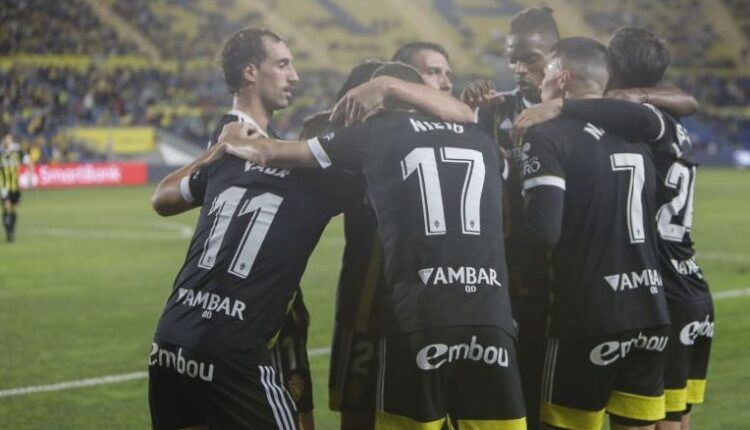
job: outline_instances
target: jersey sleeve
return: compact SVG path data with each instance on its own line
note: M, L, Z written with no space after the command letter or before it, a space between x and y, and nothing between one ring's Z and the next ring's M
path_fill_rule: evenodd
M606 98L598 99L564 99L562 114L567 115L586 121L603 128L608 131L622 136L629 140L656 142L663 138L667 130L664 115L652 105Z
M191 174L182 178L180 182L180 193L185 201L196 206L202 205L205 195L208 179L207 168L202 168L195 171Z
M493 137L494 133L496 110L495 106L491 106L489 107L480 107L476 109L476 120L479 127Z
M563 167L563 159L564 155L560 148L565 145L557 145L551 140L549 136L532 127L525 135L522 147L521 164L523 187L523 192L525 193L534 188L544 186L556 187L564 191L565 189L565 173Z
M369 125L364 123L334 131L319 137L309 139L307 142L308 147L322 168L326 168L332 165L342 168L357 169L361 169L363 162L364 154L368 144L369 132Z

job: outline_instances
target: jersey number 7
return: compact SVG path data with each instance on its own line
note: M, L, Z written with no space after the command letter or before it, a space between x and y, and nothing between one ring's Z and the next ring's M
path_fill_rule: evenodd
M417 172L421 193L425 231L425 235L442 235L446 234L444 207L436 157L434 148L426 147L419 147L414 149L401 161L402 179L406 180L412 173ZM439 151L442 162L465 164L467 168L461 195L461 214L462 234L479 235L481 231L480 214L480 204L485 177L485 165L482 153L476 150L452 147L440 147Z

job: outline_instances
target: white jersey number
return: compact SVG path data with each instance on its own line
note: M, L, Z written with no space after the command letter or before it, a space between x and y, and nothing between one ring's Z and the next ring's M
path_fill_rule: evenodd
M645 234L643 216L642 193L645 180L645 173L643 155L634 153L617 153L610 156L612 171L625 171L629 173L629 187L627 201L628 210L627 215L627 222L630 240L631 243L645 243Z
M670 201L661 206L656 217L659 234L664 240L678 242L682 242L685 234L691 230L693 214L693 201L695 181L695 167L690 168L679 162L675 162L670 168L666 176L664 185L668 188L678 190L678 194ZM680 213L684 208L685 210L681 224L672 223L673 218Z
M445 214L436 156L433 148L421 147L413 149L401 162L402 179L406 180L412 173L417 172L422 200L423 213L426 235L446 235ZM467 170L462 189L461 200L461 214L462 234L479 235L481 231L480 212L480 205L485 177L485 166L482 152L470 149L451 147L441 147L440 152L441 161L445 163L457 163L466 165Z
M240 278L246 278L251 270L260 248L266 236L281 203L283 198L272 193L264 193L245 201L236 217L239 218L249 214L248 223L230 264L228 272ZM209 236L205 242L202 254L199 259L198 266L205 269L211 269L214 265L226 232L237 211L246 190L239 187L230 187L217 196L213 202L209 214L215 217Z

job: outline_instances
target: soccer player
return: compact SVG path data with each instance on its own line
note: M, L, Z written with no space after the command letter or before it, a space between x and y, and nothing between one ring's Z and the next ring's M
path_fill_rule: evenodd
M684 154L691 144L687 132L677 119L666 112L636 110L627 104L603 99L568 103L562 107L566 115L574 116L603 128L635 137L634 132L642 131L642 124L649 119L642 116L661 116L664 120L663 137L652 144L657 171L657 205L659 209L655 219L659 236L659 257L661 261L665 291L672 323L667 351L667 364L665 370L665 384L666 420L659 423L657 428L665 430L688 430L692 405L703 402L710 351L714 330L714 312L710 291L702 271L695 260L695 251L691 233L696 167ZM621 28L613 34L608 47L612 64L611 89L621 94L639 93L641 88L653 88L660 82L669 63L669 52L664 41L643 28ZM676 111L689 112L693 102L684 98L682 108Z
M378 239L377 224L371 205L366 197L351 205L344 215L346 242L337 296L336 318L332 349L329 384L331 409L341 413L341 428L345 430L366 430L374 426L378 360L377 347L378 341L376 304L379 303L384 290L382 270L382 247ZM411 65L420 73L424 86L398 80L391 76L381 76L349 93L350 88L360 85L345 85L339 93L339 99L357 93L368 92L367 88L382 89L376 86L379 81L391 81L391 85L402 86L411 90L416 96L416 102L433 114L449 121L467 121L473 119L470 110L450 95L452 74L447 51L439 44L428 42L417 42L401 46L394 55L392 59ZM391 99L410 101L408 97L395 92ZM339 127L327 129L331 132ZM445 110L452 105L455 109Z
M264 38L275 40L279 37L271 32L255 29L245 29L234 34L224 46L221 56L225 82L233 96L233 105L231 110L221 117L208 142L208 148L216 143L225 125L234 122L248 123L265 135L276 137L269 125L273 112L287 107L290 101L291 91L299 79L293 68L287 76L277 76L279 68L288 59L283 57L272 57L264 64L269 53L265 50ZM301 290L296 295L274 344L271 354L272 363L292 396L297 406L302 426L305 430L312 430L314 426L313 413L312 382L307 351L307 336L309 324L309 315L304 303ZM249 62L260 62L262 65L258 71L257 82L253 87L245 85L244 69ZM175 176L171 185L177 192L179 176ZM172 211L179 209L170 204L166 209ZM166 204L155 200L163 206Z
M328 219L340 210L339 201L321 195L322 184L330 175L281 169L267 169L223 154L223 145L214 145L196 161L168 176L158 187L153 198L154 207L161 214L179 213L195 206L202 206L197 228L187 257L158 326L150 359L150 402L154 427L167 429L201 425L211 428L297 428L297 412L288 392L281 384L270 345L274 344L288 309L295 297L305 264ZM236 95L235 104L257 129L264 130L273 111L288 104L291 86L298 80L284 39L267 30L250 30L239 31L225 46L223 58L227 84Z
M0 199L2 203L3 225L5 229L7 242L13 242L15 237L15 231L17 219L17 208L21 199L21 190L19 182L20 170L22 164L29 164L29 159L27 155L23 154L18 143L13 142L13 136L9 133L3 137L0 149Z
M502 238L501 176L504 165L499 150L490 137L475 125L440 121L396 106L364 123L303 142L282 142L265 139L245 139L240 148L229 143L226 150L265 165L327 167L331 165L364 171L369 200L376 215L384 254L386 292L382 308L376 421L375 429L405 429L440 428L449 418L456 428L526 429L522 396L515 352ZM394 62L375 73L395 74L418 83L422 79L414 69Z
M452 91L453 85L452 81L453 73L450 65L448 52L442 45L432 42L413 42L401 46L392 56L391 61L404 63L412 66L419 72L425 84L432 88L449 93Z
M656 226L651 221L656 214L654 161L647 143L636 144L584 121L566 115L531 128L524 136L522 170L527 209L524 232L533 252L549 256L552 276L550 283L553 296L543 377L541 419L544 428L601 429L605 411L609 413L613 429L650 428L664 416L663 373L669 321L659 260ZM609 79L609 61L606 47L585 37L561 40L555 47L546 69L542 87L542 100L601 98ZM660 130L661 121L658 115L646 128Z
M533 261L523 258L525 239L521 233L524 207L521 189L520 169L523 153L512 140L510 134L514 120L523 110L540 102L540 85L543 79L548 54L559 40L559 32L551 9L544 7L526 8L514 16L510 23L510 28L506 41L506 52L510 67L516 79L516 89L505 92L497 92L492 81L480 81L470 84L462 93L463 101L478 108L479 123L491 134L509 157L510 170L505 189L506 247L508 251L508 265L514 314L518 328L518 344L527 415L530 429L537 428L538 420L541 379L545 347L544 330L547 317L548 290L544 258Z

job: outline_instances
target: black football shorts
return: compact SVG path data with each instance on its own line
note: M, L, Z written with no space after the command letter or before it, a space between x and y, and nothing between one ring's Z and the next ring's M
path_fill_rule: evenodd
M294 400L300 413L313 412L313 401L312 380L308 356L307 343L310 318L301 296L298 294L285 318L282 328L271 351L271 358L272 364L280 375L283 384Z
M378 337L373 334L358 332L336 321L334 331L329 379L329 405L332 410L347 413L373 415L375 411L375 395L377 383L378 355Z
M652 328L638 329L605 336L580 338L548 338L542 386L541 421L557 428L583 430L598 430L602 428L605 412L610 414L613 420L621 419L646 425L665 418L663 373L668 342L668 325Z
M380 361L376 399L376 430L440 429L448 418L459 428L487 428L506 430L526 430L523 398L514 341L510 335L498 327L479 326L428 329L382 339L379 348Z
M277 373L268 359L261 359L259 363L252 364L202 353L172 344L153 342L149 359L149 400L153 430L173 430L203 426L213 429L256 430L297 430L297 412L291 397L281 384Z
M714 330L714 314L713 303L709 301L704 303L669 307L671 323L670 340L666 351L667 359L665 369L665 397L667 413L682 412L686 411L689 405L703 403L706 384L706 378Z

